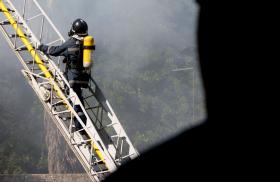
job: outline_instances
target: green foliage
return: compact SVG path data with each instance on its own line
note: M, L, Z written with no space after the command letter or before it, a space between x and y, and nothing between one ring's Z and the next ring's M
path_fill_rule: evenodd
M191 126L194 122L194 110L198 105L198 101L194 104L194 98L198 92L197 82L194 86L194 74L195 66L193 52L196 50L192 48L186 48L181 51L175 50L170 47L152 47L148 55L144 55L145 59L140 58L141 64L137 66L126 61L125 55L110 53L102 54L95 60L94 75L95 79L99 82L102 89L108 98L120 120L124 125L132 139L138 149L143 150L157 143L166 139L187 127ZM178 72L172 70L178 67L178 62L182 65L192 67L194 70L190 70ZM113 56L109 54L114 54L114 60L108 61Z
M47 164L46 147L43 138L43 127L42 110L37 99L34 96L26 93L32 93L32 89L26 84L21 83L19 70L14 70L12 68L1 70L1 78L0 82L1 86L0 93L0 141L0 174L10 174L33 173L38 173L47 172ZM11 71L12 69L16 74L12 74L4 73ZM20 90L24 90L24 93Z

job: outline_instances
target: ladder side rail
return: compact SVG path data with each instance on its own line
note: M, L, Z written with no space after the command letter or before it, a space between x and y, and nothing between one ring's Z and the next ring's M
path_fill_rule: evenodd
M52 120L58 128L69 146L71 148L75 155L78 159L82 165L85 169L90 169L90 166L84 161L87 161L77 145L73 145L72 143L70 134L67 131L63 125L63 123L61 122L54 122L56 119L56 121L60 121L60 117L59 119L58 116L55 116L49 113L49 115L52 119ZM99 181L99 178L96 177L97 173L94 171L86 170L91 179L91 180L98 181ZM50 106L45 102L40 99L41 103L42 103L46 110L49 110ZM37 95L39 97L40 97L38 91L37 92L32 83L29 83Z
M111 112L111 113L109 112L107 113L109 118L114 122L112 123L119 123L115 125L112 125L112 126L116 131L120 130L121 131L120 136L122 139L123 137L127 140L126 141L129 145L130 146L129 151L129 155L131 155L132 159L133 159L139 156L139 154L137 150L135 149L125 131L120 123L120 122L117 117L110 104L108 100L106 100L106 103L109 108Z
M92 77L91 80L91 84L89 85L94 85L95 90L98 89L99 89L100 93L104 99L105 97L105 102L102 102L106 104L105 107L107 106L108 111L105 110L107 109L103 109L111 121L112 121L111 126L116 131L121 131L119 137L125 137L128 144L129 144L130 148L129 154L130 154L132 159L133 159L140 155L139 154L137 150L136 150L132 144L132 143L126 133L116 115L109 102L99 88L99 87L96 82ZM93 89L91 89L92 91L93 93ZM99 101L100 103L103 101ZM103 126L106 127L106 126L107 125ZM103 103L102 105L104 105ZM98 101L98 98L97 99Z
M119 123L114 123L107 117L110 121L112 123L106 124L102 122L104 122L103 117L104 119L103 115L105 114L103 107L99 105L98 107L92 106L90 104L86 99L84 99L85 105L86 103L87 108L92 108L87 110L88 113L91 113L91 115L89 114L90 117L94 123L94 124L101 136L102 136L104 135L105 139L110 143L108 144L113 145L114 149L112 148L109 149L112 156L117 163L120 164L120 159L118 158L123 156L118 156L122 153L118 151L120 150L119 149L118 144L115 144L115 141L114 143L113 138L116 138L114 134L109 133L105 130L112 126ZM117 140L119 140L119 135L117 135ZM100 110L101 108L101 112ZM114 130L115 132L115 129Z
M102 138L108 142L108 147L109 145L108 151L109 149L110 153L118 165L120 165L118 157L119 154L117 145L114 143L113 138L114 135L112 133L108 133L105 129L109 128L112 124L118 124L116 123L112 123L112 122L108 116L107 119L108 120L103 120L104 117L103 116L105 112L103 112L104 108L103 108L98 100L94 97L97 100L93 100L98 103L98 104L97 108L95 104L91 105L89 101L86 99L84 99L85 106L87 107L87 111L94 124L97 129L98 132ZM95 95L93 90L91 88L90 91L92 95ZM110 123L103 123L106 121L110 121ZM101 108L101 112L100 110ZM112 147L113 145L113 149Z
M53 119L54 118L59 122L55 122L55 123L59 128L59 129L63 135L67 140L68 144L71 144L70 148L73 144L74 143L78 143L79 142L81 137L74 133L75 137L71 137L71 133L69 133L67 127L66 129L65 125L58 116L59 115L54 115L50 113L51 107L52 107L50 103L47 103L45 102L41 99L38 87L38 83L37 82L32 75L28 77L31 78L29 82L31 86L34 90L35 92L38 96L40 100L46 107ZM81 148L77 147L77 145L74 145L76 147L74 147L76 151L73 152L76 154L78 153L79 155L77 156L80 162L82 162L83 167L85 168L88 173L88 170L91 169L91 164L90 166L89 160L85 154L87 152L89 156L89 154L86 150L85 152L86 148L82 153ZM23 70L24 75L28 74L29 73ZM92 173L96 175L97 173L93 171ZM72 140L73 143L72 143L71 143ZM30 74L32 74L31 72ZM74 149L72 148L70 149Z
M80 106L82 110L82 111L86 117L86 126L80 119L80 124L81 124L83 128L85 128L90 137L93 138L93 137L98 139L99 142L94 142L101 145L103 149L103 151L106 155L107 156L111 156L107 158L112 160L110 164L114 164L115 165L111 166L112 172L116 170L116 168L114 158L109 152L107 149L107 145L104 144L103 141L100 136L88 114L82 104L80 100L78 99L74 100L76 101L72 101L76 103L75 104ZM75 92L71 89L70 94L71 96L71 94L75 95L75 98L79 98L78 97ZM87 131L88 130L90 131Z

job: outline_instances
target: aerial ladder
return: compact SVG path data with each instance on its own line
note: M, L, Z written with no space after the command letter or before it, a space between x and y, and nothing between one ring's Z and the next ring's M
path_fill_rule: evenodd
M20 1L0 0L0 29L11 48L21 63L23 67L22 73L35 92L45 109L49 114L70 147L89 176L92 181L102 181L110 174L122 165L131 160L139 156L139 154L132 144L124 129L119 121L110 104L93 78L90 79L89 88L83 90L84 98L84 106L74 91L70 88L69 84L62 71L65 65L62 63L61 58L52 57L36 50L36 47L43 42L47 45L52 45L61 44L66 41L36 0L24 0ZM74 105L79 105L86 118L86 125L74 110ZM75 118L83 128L77 131L73 129ZM82 132L86 135L81 134Z

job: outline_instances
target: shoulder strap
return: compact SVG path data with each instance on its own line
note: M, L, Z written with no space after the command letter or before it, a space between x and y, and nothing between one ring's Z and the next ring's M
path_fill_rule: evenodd
M69 62L69 68L74 69L83 69L83 40L75 39L77 38L72 37L75 41L75 46L73 47L68 48L68 52L72 54L75 54L77 56L77 60L73 62L73 60Z

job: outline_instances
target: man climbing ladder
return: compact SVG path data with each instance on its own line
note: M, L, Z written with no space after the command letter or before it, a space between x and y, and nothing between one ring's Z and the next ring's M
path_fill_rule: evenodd
M63 62L67 64L66 65L65 75L69 83L71 88L75 91L83 105L84 106L83 98L82 93L82 88L87 88L89 83L90 71L92 64L92 59L91 52L94 48L93 42L93 38L90 36L88 36L88 25L84 20L79 18L74 21L68 35L70 37L66 42L59 46L48 46L41 44L38 48L39 50L48 55L55 56L61 56L65 57ZM75 105L74 108L75 110L86 125L86 118L79 105ZM74 119L76 131L81 129L81 125L76 121L78 120ZM87 55L86 52L87 51L91 55ZM83 44L90 44L86 46Z

